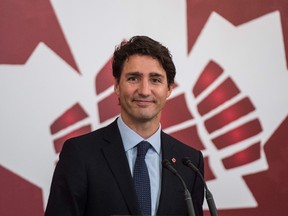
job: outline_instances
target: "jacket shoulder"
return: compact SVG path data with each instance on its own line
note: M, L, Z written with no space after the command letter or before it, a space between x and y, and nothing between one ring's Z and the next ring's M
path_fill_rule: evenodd
M117 137L117 135L118 133L120 138L120 133L118 128L116 120L114 121L108 125L97 129L91 132L78 136L70 138L65 141L64 145L67 143L72 144L78 146L87 146L94 145L96 142L98 146L100 146L110 141L111 137Z
M162 138L163 143L165 143L165 145L172 145L179 149L183 149L181 150L186 151L201 152L199 150L185 143L184 143L181 141L166 133L162 131L161 136L161 140Z

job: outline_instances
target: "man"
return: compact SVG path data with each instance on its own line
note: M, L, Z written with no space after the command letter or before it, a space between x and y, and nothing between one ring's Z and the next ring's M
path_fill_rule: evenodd
M45 214L47 216L68 216L141 215L187 215L183 186L177 177L161 166L162 160L168 159L182 176L192 196L195 211L197 216L203 215L202 207L204 195L204 189L200 177L183 165L181 161L183 157L189 157L194 164L203 174L203 156L200 152L178 141L162 131L160 123L161 112L167 100L171 93L176 71L169 50L158 42L146 36L134 36L127 42L123 42L115 49L113 61L113 75L115 79L114 89L119 101L121 112L120 116L108 126L82 136L70 139L64 144L52 181L50 194ZM139 166L140 156L139 149L147 145L142 161Z

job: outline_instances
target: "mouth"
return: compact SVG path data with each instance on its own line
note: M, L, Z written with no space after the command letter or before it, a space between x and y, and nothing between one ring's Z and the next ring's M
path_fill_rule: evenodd
M139 106L144 107L148 106L152 104L154 104L154 100L140 99L134 99L133 102L137 104Z

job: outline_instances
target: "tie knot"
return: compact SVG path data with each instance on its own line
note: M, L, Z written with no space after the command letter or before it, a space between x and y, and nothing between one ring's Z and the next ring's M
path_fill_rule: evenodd
M141 141L137 146L137 156L140 156L145 157L145 156L147 152L150 147L150 143L146 141Z

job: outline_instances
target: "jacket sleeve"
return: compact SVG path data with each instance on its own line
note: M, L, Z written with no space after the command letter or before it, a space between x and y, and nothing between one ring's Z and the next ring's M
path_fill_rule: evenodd
M87 180L85 168L85 165L82 158L80 156L81 154L74 143L70 139L64 143L63 148L60 154L59 160L57 164L54 172L50 190L50 193L45 213L45 216L80 216L84 215L85 204L86 202Z

